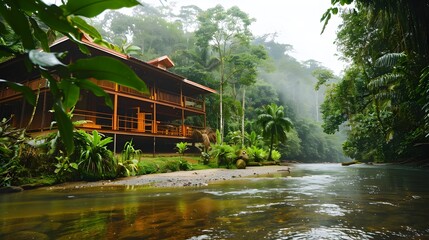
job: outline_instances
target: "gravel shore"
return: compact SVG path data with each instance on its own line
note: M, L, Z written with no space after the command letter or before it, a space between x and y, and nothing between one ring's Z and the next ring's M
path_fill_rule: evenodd
M271 174L281 172L288 172L290 168L287 166L279 166L274 166L248 167L245 169L210 169L202 170L182 171L166 173L144 175L132 177L123 178L110 181L86 182L75 182L62 184L50 187L50 189L56 189L79 188L103 186L127 186L131 185L140 186L170 187L197 186L203 186L207 185L211 182L228 180L237 178Z

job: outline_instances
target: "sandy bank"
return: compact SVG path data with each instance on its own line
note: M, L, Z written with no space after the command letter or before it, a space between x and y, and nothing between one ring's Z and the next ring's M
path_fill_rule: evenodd
M248 167L245 169L213 169L201 170L183 171L167 173L153 174L125 178L109 181L87 182L77 182L67 183L49 187L51 189L82 188L86 187L109 186L113 186L142 185L140 186L149 185L159 187L172 187L195 186L205 186L211 182L227 180L237 178L270 174L287 171L291 168L287 166L262 166L260 167Z

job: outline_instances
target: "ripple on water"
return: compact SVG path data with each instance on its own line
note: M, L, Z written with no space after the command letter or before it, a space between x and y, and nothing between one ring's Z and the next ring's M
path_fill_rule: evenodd
M314 211L317 213L328 214L326 215L333 216L345 216L347 212L348 213L350 213L353 211L345 209L344 209L339 206L340 205L334 204L308 204L304 206L314 206L318 207L318 210Z
M203 191L204 193L213 195L218 196L226 196L230 195L234 196L241 195L252 195L264 193L269 193L269 191L268 190L254 189L242 189L244 190L232 191Z
M373 239L372 233L368 233L362 230L345 228L340 226L328 227L322 226L320 227L307 229L307 228L302 227L302 229L290 228L283 228L279 230L273 234L269 234L278 239L292 239L297 240L301 239L312 240L335 239L353 240L354 239Z
M373 205L385 205L394 207L398 207L398 205L388 202L380 201L376 202L371 202L368 204Z

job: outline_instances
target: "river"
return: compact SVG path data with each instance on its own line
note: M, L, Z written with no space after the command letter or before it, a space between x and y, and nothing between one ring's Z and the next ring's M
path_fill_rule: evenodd
M379 166L357 165L345 167L335 164L295 164L290 174L283 172L268 176L240 179L211 184L205 187L166 188L158 189L144 187L105 187L62 190L36 189L13 194L0 194L0 239L190 239L194 240L213 239L396 239L429 239L429 171L401 166Z

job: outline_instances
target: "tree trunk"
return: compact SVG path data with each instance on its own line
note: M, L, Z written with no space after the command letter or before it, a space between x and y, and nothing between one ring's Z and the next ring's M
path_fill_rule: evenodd
M219 93L220 97L220 104L219 108L220 114L220 131L221 139L221 143L223 143L224 128L223 115L223 85L221 80Z
M271 137L270 148L269 153L268 160L272 160L272 155L271 157L272 153L273 146L274 140L274 133L271 133Z
M242 135L242 149L244 146L244 142L245 128L245 124L244 126L245 120L245 89L243 89L242 107L242 116L241 123L242 127L241 125Z

